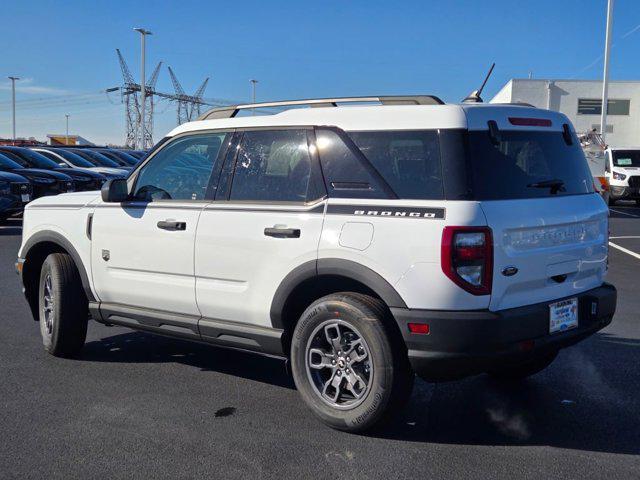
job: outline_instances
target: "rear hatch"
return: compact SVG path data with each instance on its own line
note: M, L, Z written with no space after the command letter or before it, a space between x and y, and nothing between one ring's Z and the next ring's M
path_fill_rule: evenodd
M468 162L474 196L480 203L493 234L494 248L493 280L490 307L494 311L554 300L571 296L601 285L606 271L608 231L608 209L598 194L594 193L592 178L582 150L566 117L553 112L530 109L495 107L470 121L468 141Z

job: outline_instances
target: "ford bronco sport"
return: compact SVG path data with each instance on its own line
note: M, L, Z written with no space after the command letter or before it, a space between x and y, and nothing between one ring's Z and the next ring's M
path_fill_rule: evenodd
M126 179L110 179L99 192L70 193L37 200L27 205L17 267L34 319L39 321L45 349L54 356L78 356L85 340L88 320L288 358L296 385L304 401L319 418L336 429L364 430L400 408L412 390L414 373L428 380L443 381L481 373L512 380L535 374L549 365L560 350L589 336L611 323L616 303L616 288L604 282L608 251L608 210L595 188L571 122L560 113L515 105L446 104L434 96L326 99L221 107L173 130ZM278 114L261 114L269 107L278 107Z

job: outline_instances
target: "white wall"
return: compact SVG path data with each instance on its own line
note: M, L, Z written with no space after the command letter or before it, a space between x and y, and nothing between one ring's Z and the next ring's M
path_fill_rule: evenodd
M595 124L599 132L600 115L577 115L578 98L600 99L602 92L602 81L573 80L513 79L492 99L490 103L526 102L538 107L562 112L569 117L578 132L591 130ZM630 110L629 115L607 115L607 125L613 126L613 133L607 133L606 140L609 145L616 146L633 146L640 145L640 81L610 81L609 86L609 99L630 99Z

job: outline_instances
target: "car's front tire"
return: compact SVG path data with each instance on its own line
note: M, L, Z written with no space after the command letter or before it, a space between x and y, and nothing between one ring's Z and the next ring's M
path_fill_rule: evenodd
M407 359L406 349L389 323L389 313L382 302L372 297L354 293L337 293L321 298L309 306L302 315L293 334L291 352L292 371L295 383L304 401L323 422L334 428L352 432L366 430L399 410L409 397L413 386L414 376Z
M88 305L87 300L76 265L68 254L55 253L48 256L44 261L41 271L39 287L39 317L41 334L45 350L54 356L71 358L77 356L82 348L86 338L88 318Z

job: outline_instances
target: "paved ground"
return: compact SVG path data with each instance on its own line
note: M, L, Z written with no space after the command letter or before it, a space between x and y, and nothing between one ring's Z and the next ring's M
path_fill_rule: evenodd
M640 281L640 258L612 247L609 278L619 289L619 309L612 326L578 346L562 352L551 368L516 387L503 387L482 376L458 382L434 385L418 381L404 420L363 437L333 431L316 421L302 404L280 361L90 323L88 343L80 360L61 360L44 354L36 322L31 321L12 268L20 240L18 223L0 230L0 478L8 478L304 478L338 479L361 478L506 478L620 479L640 478ZM640 256L640 209L618 205L612 213L611 233L615 244Z

